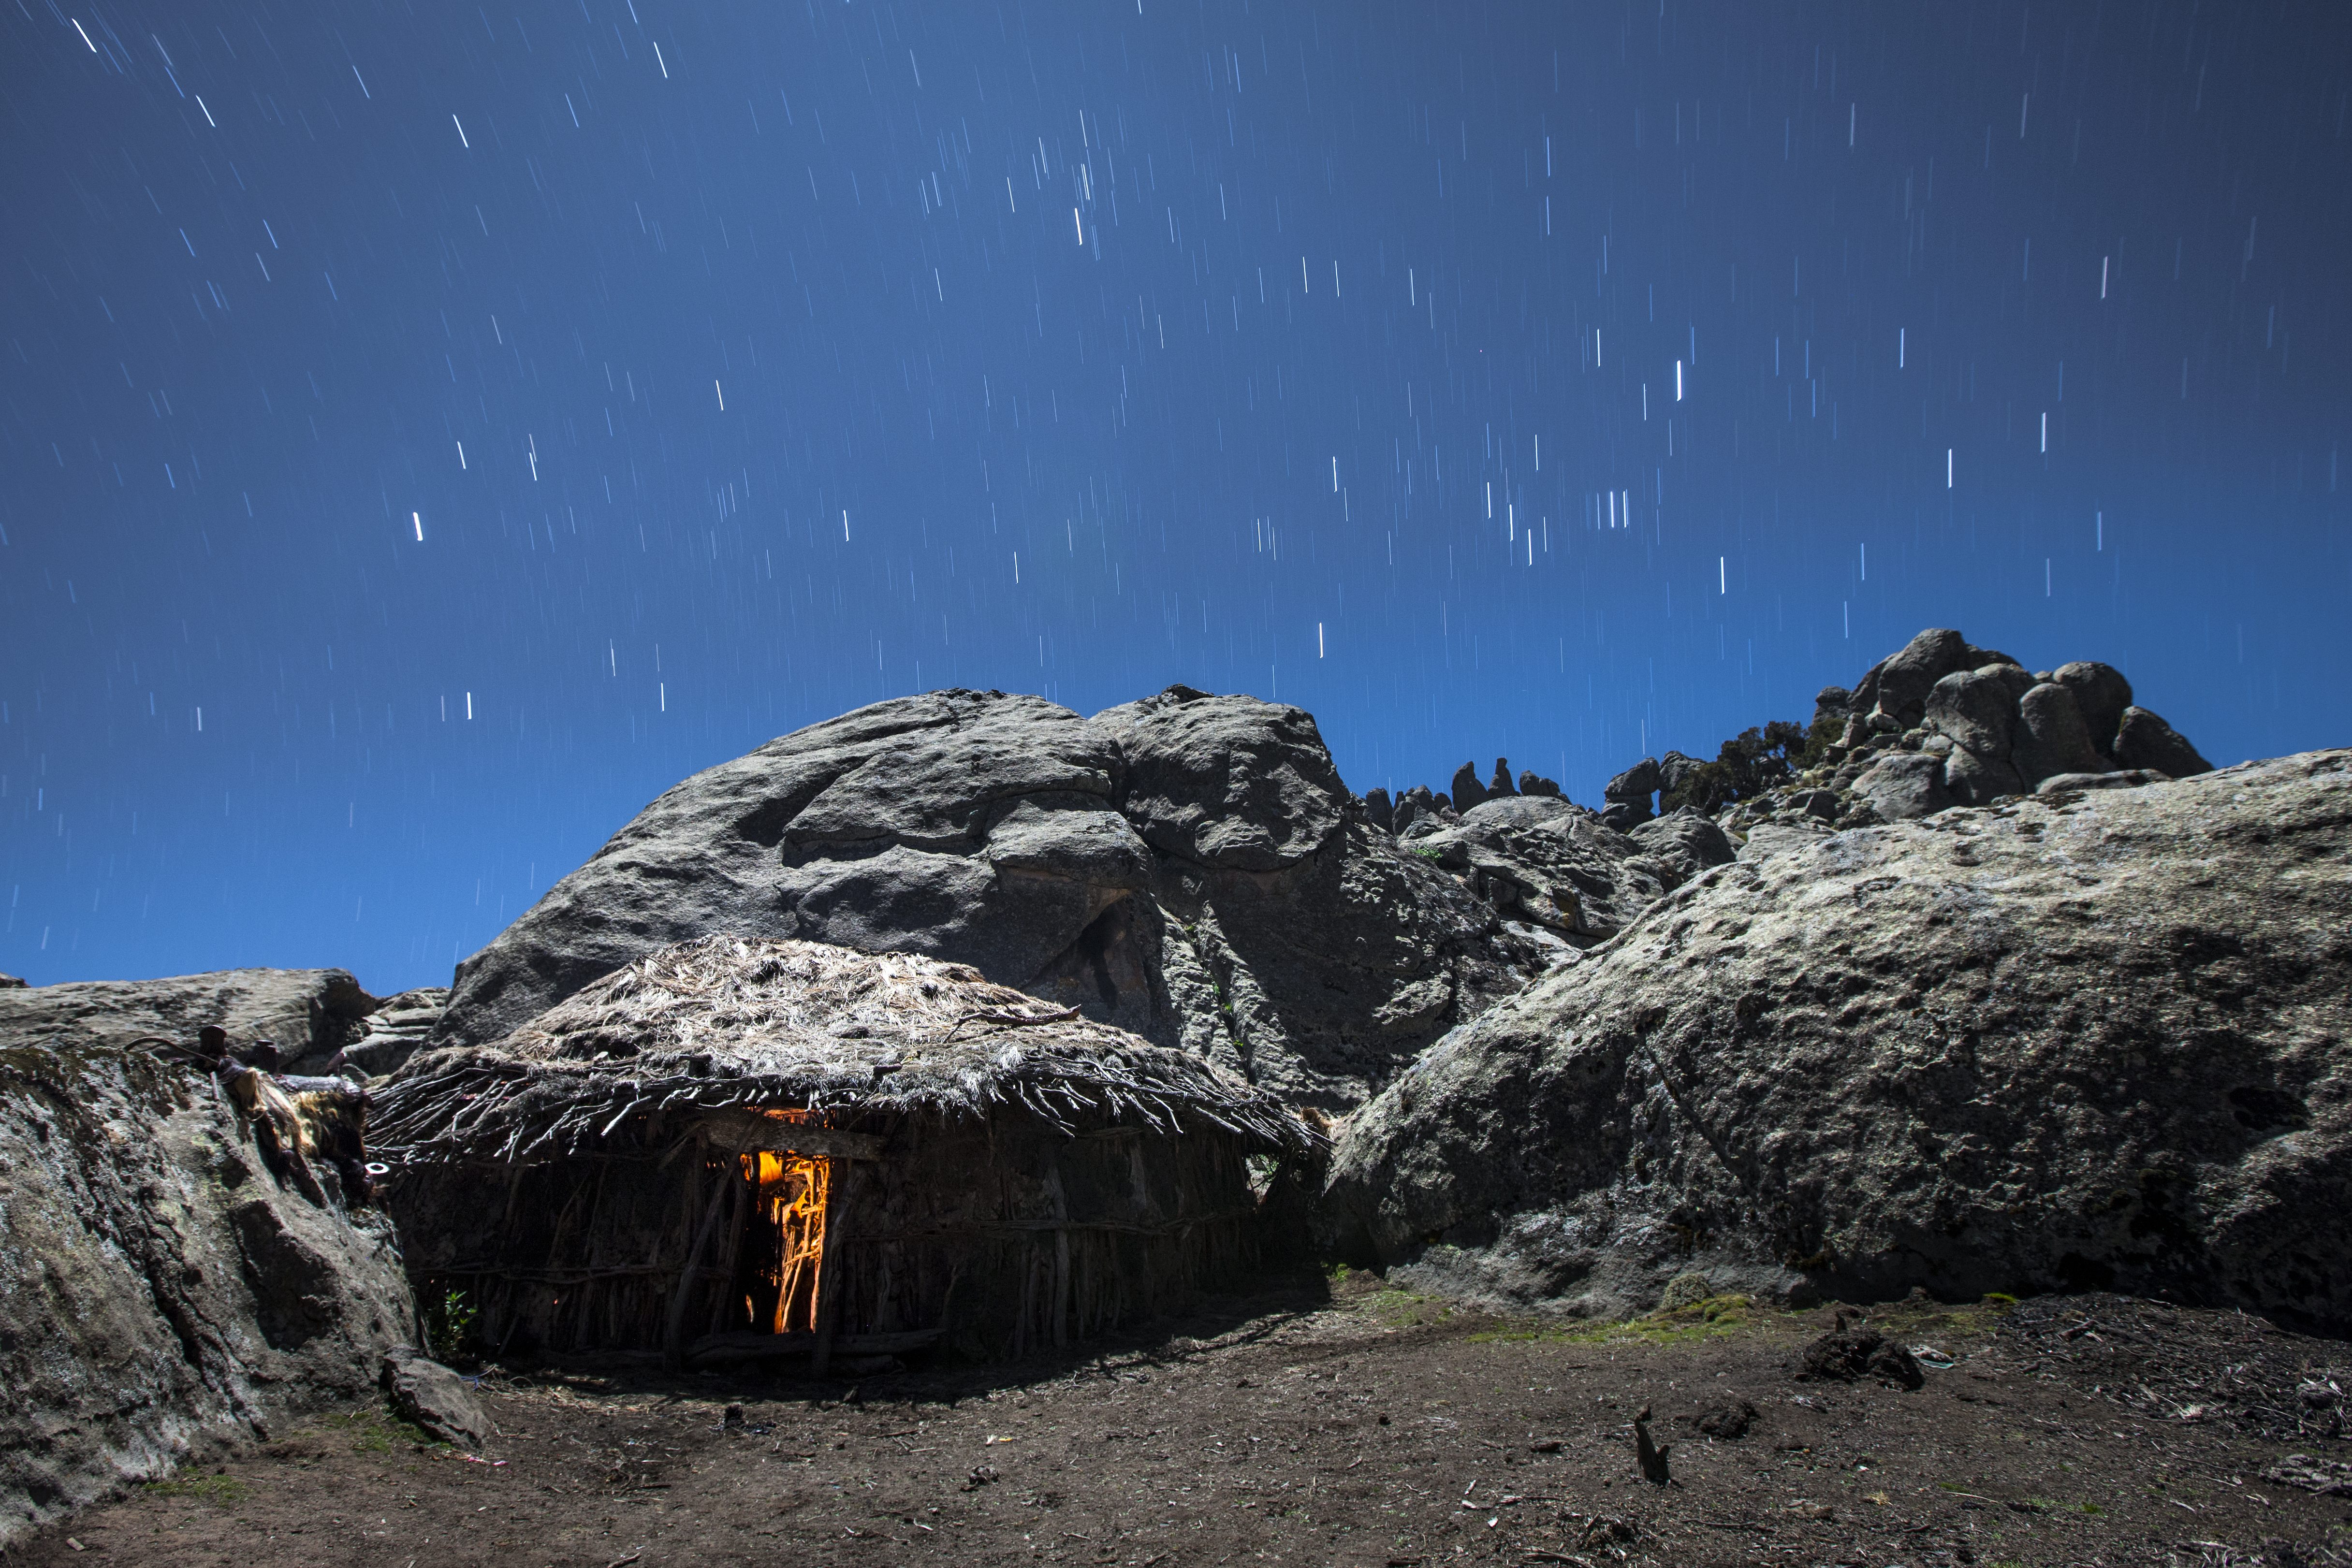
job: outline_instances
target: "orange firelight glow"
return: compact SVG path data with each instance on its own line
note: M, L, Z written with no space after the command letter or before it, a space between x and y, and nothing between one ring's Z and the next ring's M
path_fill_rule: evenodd
M763 1313L765 1289L745 1298L746 1310L757 1325L777 1333L814 1329L830 1185L830 1162L826 1159L769 1152L739 1155L744 1177L754 1184L755 1212L782 1241L774 1267L760 1270L762 1283L775 1287L772 1309ZM804 1113L782 1118L799 1121Z

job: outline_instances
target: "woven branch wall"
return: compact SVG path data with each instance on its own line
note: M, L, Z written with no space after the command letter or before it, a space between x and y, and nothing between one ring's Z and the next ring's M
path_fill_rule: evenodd
M1083 1131L1074 1137L1018 1112L984 1119L912 1115L896 1123L877 1162L836 1162L833 1182L841 1200L826 1239L825 1289L837 1293L835 1329L845 1337L938 1330L943 1350L968 1360L1011 1360L1150 1314L1255 1265L1258 1225L1243 1138L1210 1126L1172 1136L1127 1125ZM751 1328L738 1268L757 1221L736 1156L688 1140L665 1159L575 1159L523 1166L462 1165L412 1167L392 1199L405 1235L427 1239L408 1260L421 1289L462 1290L479 1312L476 1331L492 1348L659 1350L687 1260L708 1218L718 1212L683 1312L688 1339Z

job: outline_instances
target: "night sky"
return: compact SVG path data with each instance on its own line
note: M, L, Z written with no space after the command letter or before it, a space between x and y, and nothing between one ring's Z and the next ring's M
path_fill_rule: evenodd
M880 698L947 685L1036 691L1084 713L1180 682L1311 708L1353 789L1444 782L1465 758L1552 773L1583 803L1635 758L1793 716L1926 625L1951 625L2032 665L2105 658L2217 763L2352 741L2345 442L2352 398L2352 19L2341 5L1275 5L499 0L492 5L8 0L0 16L8 155L1 175L0 968L40 983L249 966L344 965L377 993L437 982L667 786L776 735Z

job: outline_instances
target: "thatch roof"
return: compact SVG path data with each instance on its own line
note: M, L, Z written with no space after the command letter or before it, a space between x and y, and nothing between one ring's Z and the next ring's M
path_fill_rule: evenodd
M801 941L715 936L664 949L597 980L494 1045L438 1051L415 1058L378 1097L371 1141L390 1156L414 1163L461 1160L528 1163L582 1155L656 1153L696 1127L737 1123L763 1109L806 1111L824 1127L841 1128L873 1112L977 1117L1018 1106L1064 1133L1123 1123L1166 1134L1214 1126L1268 1148L1297 1148L1312 1134L1276 1100L1219 1067L986 980L973 968L907 954L872 954Z

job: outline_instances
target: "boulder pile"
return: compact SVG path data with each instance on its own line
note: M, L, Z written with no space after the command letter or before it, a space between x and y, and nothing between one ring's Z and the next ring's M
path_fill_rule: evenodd
M119 985L0 986L0 1542L121 1485L257 1435L304 1406L386 1385L418 1409L448 1377L394 1346L416 1332L415 1304L358 1144L367 1083L428 1046L486 1044L654 950L721 933L930 955L1235 1071L1337 1134L1327 1170L1282 1172L1268 1210L1413 1282L1509 1309L1613 1316L1735 1290L1781 1301L2100 1288L2230 1304L2352 1331L2352 751L2313 752L2218 771L2105 664L2040 670L1933 628L1793 722L1747 730L1706 761L1672 750L1617 774L1596 812L1533 771L1463 765L1447 788L1352 795L1303 709L1179 686L1087 717L1034 696L957 690L895 699L802 729L684 781L654 801L439 988L373 998L343 970L248 970ZM286 1110L297 1099L345 1106L350 1139L307 1165ZM1878 1345L1832 1336L1816 1375L1896 1376ZM199 1071L174 1040L240 1043ZM459 1398L448 1429L461 1442L483 1432Z
M1810 727L1771 726L1806 742L1773 789L1747 792L1719 818L1735 833L1766 822L1811 828L1914 819L1955 806L1980 806L2043 789L2126 788L2209 772L2211 765L2160 716L2135 704L2132 687L2122 673L2105 664L2080 661L2031 673L2009 654L1970 644L1958 631L1931 628L1867 671L1853 688L1824 687ZM1602 821L1622 830L1650 819L1653 795L1671 802L1705 764L1675 751L1662 759L1645 758L1610 781Z

